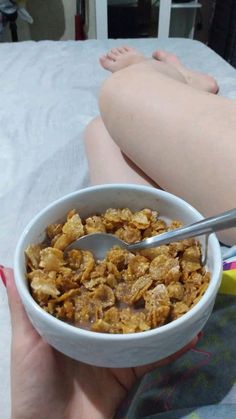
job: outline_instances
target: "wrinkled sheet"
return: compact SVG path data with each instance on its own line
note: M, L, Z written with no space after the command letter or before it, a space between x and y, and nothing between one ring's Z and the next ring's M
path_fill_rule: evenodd
M140 49L143 53L150 55L153 50L161 48L177 54L189 68L210 73L216 78L220 86L220 94L236 99L236 83L235 70L220 57L204 45L196 41L175 38L166 40L150 39L116 40L106 40L102 41L92 40L77 42L72 41L62 42L44 41L0 44L0 264L12 266L15 246L20 234L25 226L37 212L57 198L75 190L89 185L88 171L83 142L83 131L90 120L98 114L97 97L100 85L107 76L107 72L98 65L98 57L115 45L129 44ZM0 283L0 325L1 329L0 350L0 381L1 419L8 419L10 410L9 377L10 325L5 290Z

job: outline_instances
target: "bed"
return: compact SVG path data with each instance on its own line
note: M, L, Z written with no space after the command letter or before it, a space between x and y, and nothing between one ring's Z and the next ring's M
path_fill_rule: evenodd
M98 64L98 57L106 52L109 48L123 44L123 40L89 40L80 42L69 41L65 42L44 41L0 44L0 196L0 264L12 267L15 246L22 229L36 213L49 203L67 193L89 185L89 175L83 141L83 131L90 120L98 114L97 96L101 83L108 75ZM125 40L125 43L138 48L149 56L154 49L161 48L177 54L188 67L212 74L218 81L220 88L219 94L236 99L236 71L218 55L202 43L187 39L139 39ZM8 419L10 414L9 371L10 343L10 323L5 288L0 283L0 325L1 329L0 352L0 412L1 419ZM233 380L231 386L227 385L220 401L232 399ZM138 413L136 408L130 417L146 417ZM133 397L134 405L137 401L137 392ZM220 301L220 307L224 310L224 302Z

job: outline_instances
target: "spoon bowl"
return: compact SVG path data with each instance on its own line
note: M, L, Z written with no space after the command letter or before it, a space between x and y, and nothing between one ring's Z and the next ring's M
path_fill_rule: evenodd
M118 246L131 252L159 246L185 239L199 236L205 234L210 234L225 229L231 228L236 226L236 208L223 213L207 218L195 223L173 230L154 236L133 244L128 244L116 236L111 234L103 233L94 233L83 236L75 241L65 249L67 250L76 249L87 250L91 251L97 260L104 259L108 251L114 246Z
M82 237L78 239L66 248L66 252L67 251L74 249L87 250L91 251L97 260L105 259L104 258L106 254L112 247L117 246L121 247L121 248L129 250L129 245L125 242L116 236L112 234L104 233L97 233L92 233Z

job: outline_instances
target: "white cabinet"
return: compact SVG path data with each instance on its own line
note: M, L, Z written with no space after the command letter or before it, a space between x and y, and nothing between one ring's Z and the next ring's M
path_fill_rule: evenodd
M192 39L194 35L194 31L196 16L196 12L198 8L201 8L201 4L196 0L186 3L185 2L179 3L174 3L170 0L160 0L159 11L158 37L163 38L169 37L171 24L171 13L173 9L181 9L186 12L184 17L188 20L188 28L189 26L188 37Z
M95 0L95 6L96 26L96 37L97 39L101 39L108 38L108 17L107 4L107 0Z
M190 20L189 30L188 37L193 38L195 21L197 8L201 8L201 4L196 0L186 3L174 3L170 0L159 0L159 10L158 37L162 38L169 37L170 32L171 16L172 9L179 9L188 10L188 14L187 19ZM108 37L108 25L107 0L95 0L96 38L99 39L104 39Z

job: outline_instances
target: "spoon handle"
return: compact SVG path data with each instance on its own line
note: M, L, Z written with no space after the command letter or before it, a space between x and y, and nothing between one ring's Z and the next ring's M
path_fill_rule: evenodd
M167 232L144 240L138 243L133 244L128 246L129 251L134 251L166 244L173 242L200 235L207 234L234 227L236 227L236 208L220 214L207 218L193 224L189 225Z

